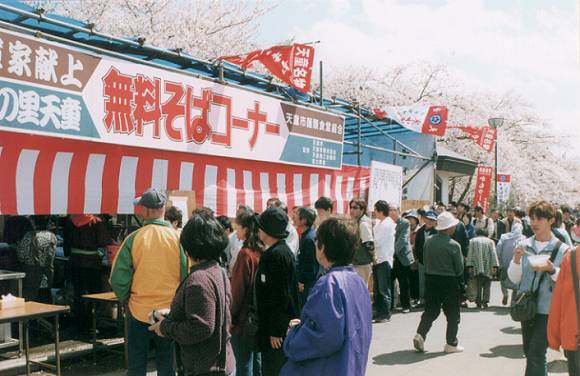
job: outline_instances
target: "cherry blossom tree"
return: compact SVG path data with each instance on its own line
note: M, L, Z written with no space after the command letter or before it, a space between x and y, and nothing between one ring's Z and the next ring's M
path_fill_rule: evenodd
M253 1L245 0L234 1L222 0L189 1L173 0L84 0L72 1L50 0L33 0L26 3L36 8L41 8L50 13L55 13L83 21L93 25L96 30L118 37L143 38L146 43L163 48L180 49L200 59L211 59L219 56L240 54L256 48L253 42L259 26L260 19L278 4L264 0Z
M512 185L511 202L524 207L535 199L544 199L557 203L580 204L580 162L563 158L563 150L573 147L569 140L553 131L548 123L538 115L529 103L514 91L499 93L477 91L467 86L455 77L446 66L418 63L410 65L395 67L383 73L363 67L351 67L333 70L325 79L325 94L358 101L370 108L388 105L394 106L424 103L447 106L449 110L449 123L476 126L486 126L489 117L504 117L504 124L499 130L499 172L512 174ZM494 165L494 153L488 153L457 129L449 129L444 137L437 140L452 150L481 163L489 165ZM461 198L466 202L472 202L474 185L470 182L471 176L453 179L451 187L452 201Z

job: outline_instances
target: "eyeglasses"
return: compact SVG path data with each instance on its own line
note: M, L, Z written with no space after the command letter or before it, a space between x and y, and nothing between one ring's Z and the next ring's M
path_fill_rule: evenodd
M358 210L361 208L358 206L350 206L350 209L353 210Z

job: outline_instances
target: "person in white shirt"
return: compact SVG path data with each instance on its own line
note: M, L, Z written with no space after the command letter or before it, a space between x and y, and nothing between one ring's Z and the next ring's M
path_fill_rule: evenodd
M389 206L387 202L383 200L378 200L374 206L374 211L377 222L373 229L375 249L375 257L373 263L373 274L374 302L376 313L375 322L389 321L391 316L392 284L391 277L391 273L393 265L395 248L395 238L396 226L393 220L389 216Z
M495 231L495 224L493 220L485 215L484 210L481 206L477 205L474 210L475 216L474 224L475 230L480 229L485 229L487 232L487 237L491 237L491 236Z

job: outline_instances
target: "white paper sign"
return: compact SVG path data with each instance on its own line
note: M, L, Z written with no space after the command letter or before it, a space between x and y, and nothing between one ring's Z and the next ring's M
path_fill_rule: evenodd
M369 196L368 205L368 210L370 211L374 210L374 205L376 201L383 200L390 204L395 204L401 207L403 176L402 167L375 161L371 161L370 178Z
M188 201L188 197L176 196L171 196L170 199L173 205L174 206L181 210L182 214L182 221L184 225L186 224L189 219Z

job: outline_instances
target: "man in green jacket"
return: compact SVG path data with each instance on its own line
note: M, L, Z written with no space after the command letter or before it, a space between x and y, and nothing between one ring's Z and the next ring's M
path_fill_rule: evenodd
M122 245L113 263L110 281L111 287L120 301L128 306L127 330L128 334L128 376L145 376L147 371L149 343L154 342L156 354L157 375L162 376L175 375L173 343L169 339L160 337L149 331L151 312L169 308L179 284L187 275L188 260L181 245L178 232L172 228L171 223L164 221L166 193L150 188L135 200L134 204L142 207L143 227L127 236Z
M427 238L425 242L423 258L425 270L425 309L415 336L413 342L415 349L420 352L424 352L424 342L427 334L442 308L447 320L446 344L443 349L447 353L461 352L465 349L458 345L457 335L460 318L461 285L464 271L464 262L461 247L456 241L451 238L459 221L449 212L443 212L437 218L437 224L436 228L439 232Z

